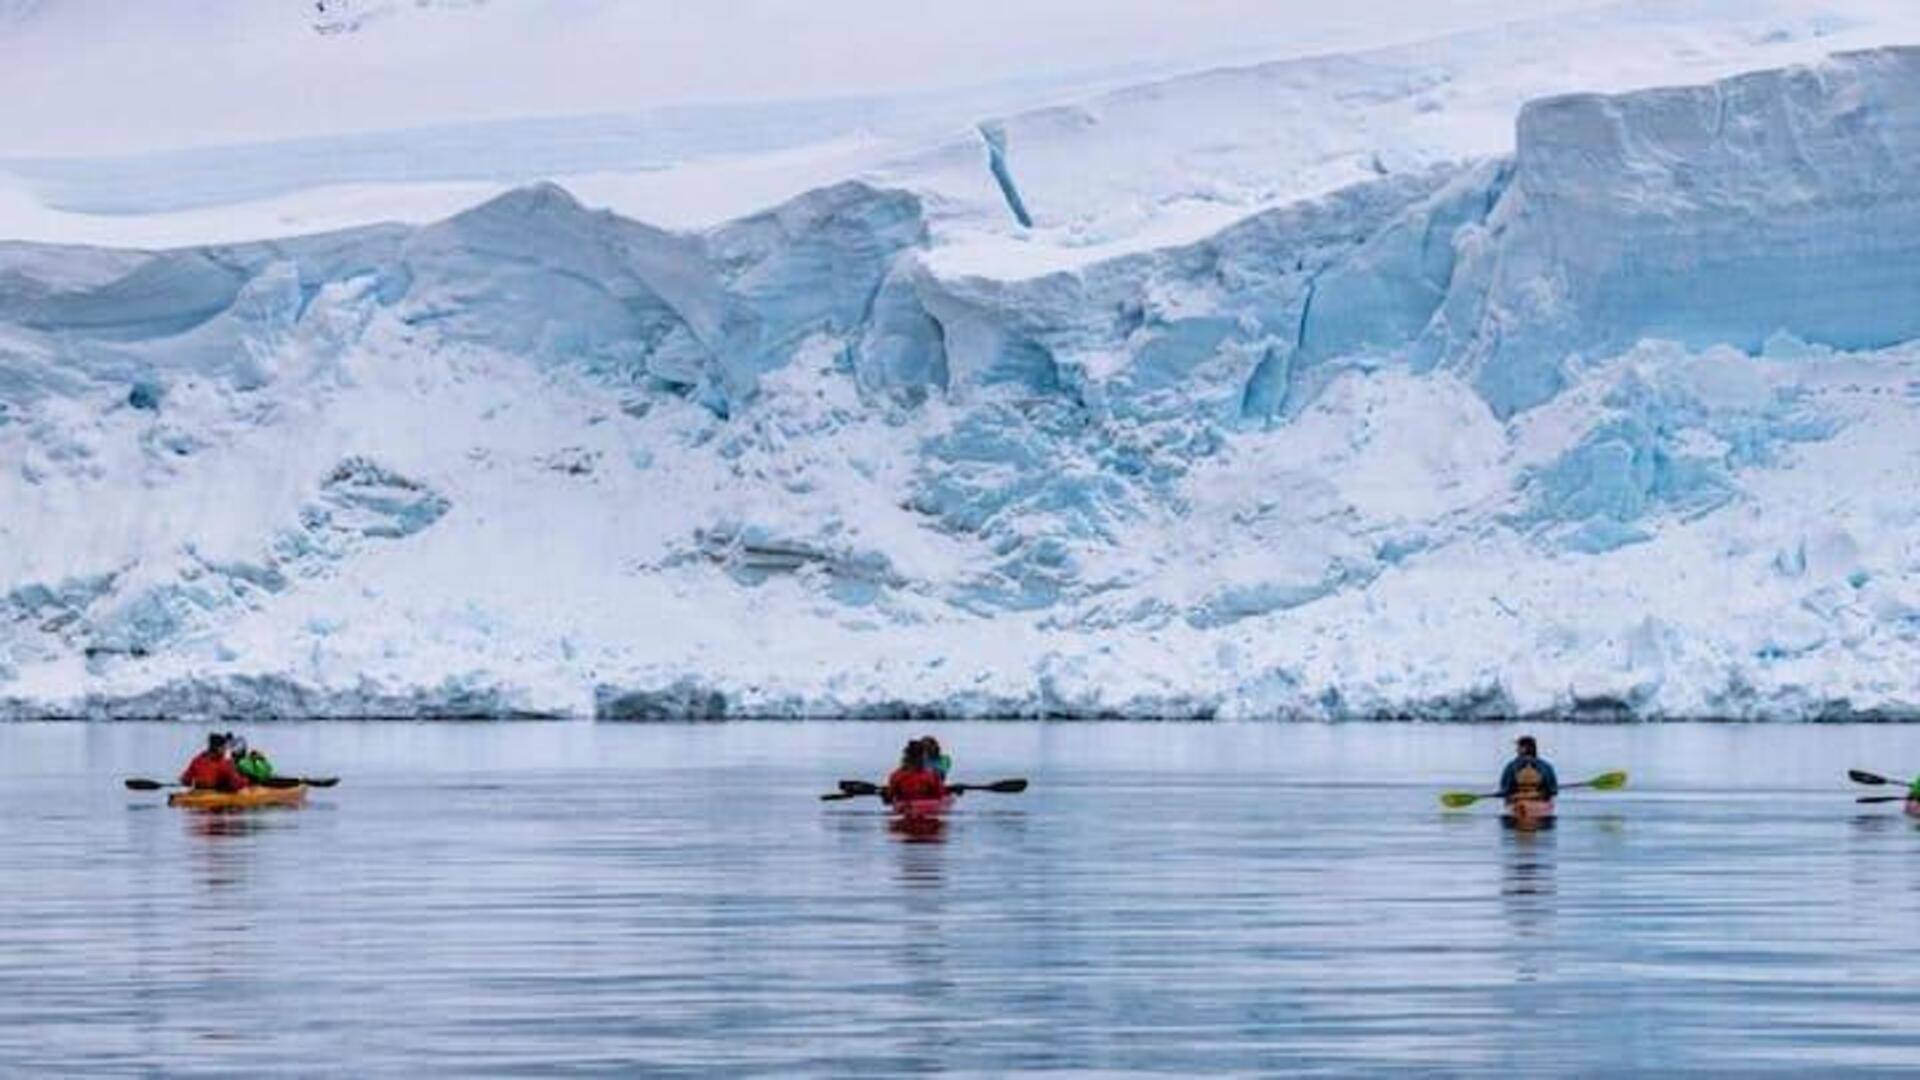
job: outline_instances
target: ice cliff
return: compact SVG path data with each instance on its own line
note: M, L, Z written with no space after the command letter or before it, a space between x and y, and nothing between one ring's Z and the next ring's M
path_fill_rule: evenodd
M0 712L24 714L306 713L700 715L1910 715L1920 710L1920 558L1911 548L1920 448L1920 301L1920 49L1891 48L1691 87L1539 99L1521 111L1511 157L1387 162L1302 197L1279 198L1199 235L1047 247L1000 260L940 235L951 192L905 184L842 182L702 233L665 230L581 204L553 184L521 189L439 223L159 252L0 244ZM1049 213L1022 195L1023 154L1059 115L981 128L976 167L1023 226Z

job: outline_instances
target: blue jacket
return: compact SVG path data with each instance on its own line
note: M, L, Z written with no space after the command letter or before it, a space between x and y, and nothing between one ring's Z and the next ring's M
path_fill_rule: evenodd
M1556 773L1550 763L1542 758L1515 757L1504 769L1500 779L1499 790L1502 797L1511 797L1519 787L1518 775L1523 768L1530 767L1540 774L1538 788L1541 798L1553 799L1559 790Z

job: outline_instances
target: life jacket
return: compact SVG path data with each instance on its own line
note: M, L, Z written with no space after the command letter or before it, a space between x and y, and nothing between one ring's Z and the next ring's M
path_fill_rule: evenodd
M211 752L204 752L193 758L179 779L182 785L198 790L239 791L248 786L248 781L225 756Z
M1530 763L1522 766L1515 773L1515 787L1511 798L1520 799L1539 799L1544 775Z
M888 801L937 799L946 795L945 786L939 774L930 769L925 768L914 770L903 767L895 771L889 778L887 785Z
M263 782L273 777L275 771L269 760L260 751L250 751L234 760L235 768L250 781Z

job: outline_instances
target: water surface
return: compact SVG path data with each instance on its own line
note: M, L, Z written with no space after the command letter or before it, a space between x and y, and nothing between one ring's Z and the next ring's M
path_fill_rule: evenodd
M1527 835L1501 829L1491 808L1443 813L1436 792L1488 783L1516 729L1490 726L981 724L937 726L962 778L1031 777L1025 796L970 795L937 837L896 832L872 801L818 802L840 776L876 778L914 728L864 723L682 725L263 724L248 732L287 770L345 777L301 811L192 815L120 787L121 777L176 772L204 728L137 724L0 725L0 1074L171 1073L858 1072L1048 1070L1538 1072L1920 1070L1920 834L1896 809L1855 806L1843 770L1920 768L1920 730L1900 727L1535 727L1565 781L1620 767L1635 774L1628 792L1566 795L1558 829Z

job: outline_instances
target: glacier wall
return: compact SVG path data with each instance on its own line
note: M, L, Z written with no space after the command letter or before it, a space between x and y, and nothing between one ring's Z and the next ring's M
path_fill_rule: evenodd
M1530 103L1520 114L1514 181L1486 225L1489 234L1452 303L1463 310L1435 335L1438 356L1466 365L1491 405L1506 414L1539 404L1565 385L1561 366L1573 357L1606 355L1645 337L1756 350L1775 332L1848 350L1884 347L1920 335L1920 161L1920 50L1904 48L1845 55L1823 66L1756 73L1709 85L1615 96L1581 95Z
M157 253L0 243L0 712L395 711L411 713L1216 715L1573 712L1644 715L1905 715L1920 697L1887 671L1920 655L1920 562L1899 538L1913 516L1920 285L1920 49L1887 49L1698 87L1540 100L1521 113L1512 157L1419 166L1257 211L1197 239L983 254L935 237L928 193L847 181L703 233L672 232L583 206L553 184L525 188L441 222ZM1018 208L1020 159L1001 129L983 129L982 162ZM1830 494L1841 462L1869 478Z
M906 318L914 303L890 297L893 324L919 326L917 339L885 327L866 351L869 383L885 385L958 370L967 382L1015 381L1043 391L1061 364L1129 399L1187 376L1230 353L1238 360L1220 377L1240 381L1246 415L1269 416L1325 378L1324 365L1393 359L1463 370L1500 416L1542 404L1566 385L1566 365L1611 355L1645 337L1757 351L1775 333L1847 350L1884 347L1920 334L1920 278L1911 271L1920 248L1920 49L1894 48L1837 57L1825 65L1746 75L1708 86L1548 99L1521 111L1514 158L1463 169L1445 166L1360 184L1256 215L1196 244L1126 255L1012 282L922 269L891 284L914 293L922 319Z

